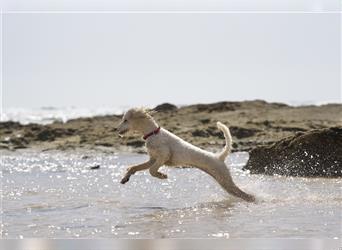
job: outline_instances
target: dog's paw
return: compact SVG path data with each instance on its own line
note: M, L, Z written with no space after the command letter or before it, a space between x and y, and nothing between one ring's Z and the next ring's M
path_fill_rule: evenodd
M127 176L125 176L121 181L121 182L119 183L124 184L129 181L129 177Z
M165 174L161 173L160 172L158 177L161 179L166 179L169 177Z
M167 179L168 178L167 175L160 172L158 172L150 171L151 176L161 179Z

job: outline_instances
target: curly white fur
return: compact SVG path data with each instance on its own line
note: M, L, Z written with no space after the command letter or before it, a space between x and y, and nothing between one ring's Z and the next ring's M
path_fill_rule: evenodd
M213 177L228 193L241 198L247 201L255 201L254 196L246 193L237 187L233 181L229 171L224 161L230 152L232 143L232 138L229 130L224 124L217 122L218 128L223 131L226 140L226 144L222 152L215 154L201 149L187 142L162 127L159 133L148 137L146 141L146 146L150 159L145 163L130 167L121 182L123 184L129 181L130 176L139 171L149 169L150 174L155 177L162 179L168 178L164 173L159 172L159 168L164 165L169 166L187 166L196 167ZM121 122L117 129L120 134L130 131L136 131L145 135L158 128L158 125L149 112L143 109L131 109L125 113Z

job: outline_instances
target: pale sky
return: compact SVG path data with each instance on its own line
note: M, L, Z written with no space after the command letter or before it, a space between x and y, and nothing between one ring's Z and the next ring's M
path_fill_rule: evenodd
M335 13L128 13L8 13L3 15L3 108L14 107L35 108L45 106L63 107L67 106L88 107L104 107L153 105L166 102L185 104L233 100L262 99L273 101L293 103L324 102L339 102L341 97L340 74L341 67L340 56L340 15Z

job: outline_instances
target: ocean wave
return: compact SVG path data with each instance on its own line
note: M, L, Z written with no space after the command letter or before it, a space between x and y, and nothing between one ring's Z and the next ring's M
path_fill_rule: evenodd
M84 117L90 117L108 115L115 115L122 114L128 107L108 108L97 108L93 109L70 107L63 108L51 107L44 107L36 109L16 108L12 108L4 109L1 115L1 122L10 121L18 122L24 125L32 123L43 124L49 124L55 122L55 121L66 122L69 120Z

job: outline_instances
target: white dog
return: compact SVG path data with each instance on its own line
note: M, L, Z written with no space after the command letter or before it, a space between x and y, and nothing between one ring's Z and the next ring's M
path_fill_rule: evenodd
M147 162L128 168L127 172L121 182L123 184L129 181L130 176L134 174L138 171L149 169L150 174L155 177L162 179L166 179L167 175L158 171L163 165L170 166L189 166L196 167L210 175L229 193L250 202L255 201L254 196L246 193L241 190L236 186L224 161L231 149L232 141L229 129L221 123L217 122L218 128L223 131L226 140L226 144L222 152L215 154L201 149L185 141L163 128L160 128L154 119L152 118L151 113L144 109L131 109L124 114L122 121L117 128L118 133L121 135L129 131L136 131L145 136L147 150L150 158Z

